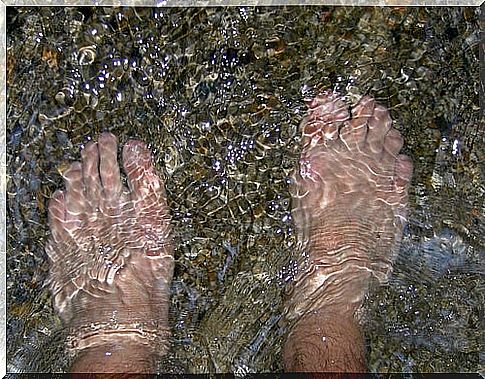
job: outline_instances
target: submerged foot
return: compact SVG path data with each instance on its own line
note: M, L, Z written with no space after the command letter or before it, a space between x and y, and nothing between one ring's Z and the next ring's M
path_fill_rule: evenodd
M168 319L169 291L174 265L169 212L166 202L163 183L157 175L153 166L150 152L142 142L132 140L125 145L123 151L123 163L129 189L122 185L117 158L117 147L116 136L104 132L96 143L90 141L82 151L82 163L74 162L64 173L66 190L55 192L49 204L49 220L51 235L46 247L51 267L48 283L53 296L54 306L69 331L68 347L72 353L104 344L112 346L132 343L148 347L160 355L166 350L169 332Z
M384 283L391 272L393 259L398 250L406 215L408 188L412 173L412 163L407 156L398 154L403 144L403 140L399 132L393 128L388 111L366 95L349 112L349 108L336 93L326 92L313 100L309 105L309 113L302 125L303 135L303 148L299 170L295 172L293 194L294 205L293 214L303 245L300 265L306 267L299 275L287 302L288 319L297 319L307 314L332 315L351 318L362 303L372 276ZM293 348L285 347L287 355Z

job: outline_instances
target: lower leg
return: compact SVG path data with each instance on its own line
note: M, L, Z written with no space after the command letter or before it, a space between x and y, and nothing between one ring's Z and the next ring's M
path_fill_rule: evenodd
M307 314L300 319L288 337L283 351L284 369L288 372L362 372L366 371L365 360L364 341L359 327L353 315L345 315L345 313L326 313L320 310Z
M75 359L70 368L70 372L77 373L152 373L156 371L156 362L157 356L149 346L131 342L121 344L112 343L112 344L99 345L83 350L76 355Z

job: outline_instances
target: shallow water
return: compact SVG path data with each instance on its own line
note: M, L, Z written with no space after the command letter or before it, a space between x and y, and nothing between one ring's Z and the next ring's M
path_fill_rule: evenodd
M266 8L151 9L145 8L9 8L7 13L8 81L7 126L7 238L8 372L63 371L68 363L62 348L62 330L43 285L48 270L44 248L47 237L46 208L49 195L63 184L58 171L80 157L79 148L106 129L116 134L122 143L133 137L149 142L166 183L176 237L176 267L171 299L172 351L160 362L162 372L251 372L280 371L282 297L296 243L290 212L288 179L299 155L298 125L307 109L303 100L330 86L353 98L369 93L389 108L396 127L406 137L405 152L413 158L415 170L410 197L409 225L389 285L370 292L362 318L366 336L369 368L374 372L479 371L479 311L483 251L483 157L484 130L479 128L479 99L478 8L390 8L278 7Z

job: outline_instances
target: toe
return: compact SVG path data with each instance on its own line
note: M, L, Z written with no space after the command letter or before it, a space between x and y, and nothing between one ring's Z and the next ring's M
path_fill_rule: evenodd
M364 96L352 110L352 119L346 122L340 131L340 138L350 151L362 151L366 138L368 130L367 123L368 119L372 116L374 110L375 104L374 100L371 97Z
M82 171L86 194L87 200L91 206L92 210L98 207L101 196L102 187L101 184L99 170L99 156L98 145L94 142L89 142L81 152L82 160Z
M390 163L395 161L397 155L401 149L403 145L404 141L400 133L395 129L391 128L385 137L384 141L383 160Z
M395 166L395 181L398 192L407 195L407 191L412 177L413 170L413 166L411 158L405 155L397 155Z
M143 203L150 204L156 202L164 202L165 194L163 183L157 174L152 164L152 157L150 152L144 143L140 141L132 140L125 144L123 151L123 162L128 181L128 184L132 193L132 199L136 201L142 201Z
M375 105L374 111L372 115L368 120L368 131L366 141L368 148L373 154L380 155L383 150L385 137L391 127L392 123L389 113L386 108L380 105Z
M103 133L98 140L98 146L100 159L99 160L99 171L104 194L108 200L118 197L121 193L122 187L120 171L117 158L117 139L112 133Z
M49 222L51 232L55 243L58 243L68 239L69 235L65 228L65 216L66 212L65 199L64 193L62 191L56 190L52 196L49 202L48 208Z
M65 195L65 204L66 212L65 214L66 228L69 229L80 227L85 218L86 204L86 199L84 189L84 185L82 173L82 166L80 162L73 162L70 166L63 174L66 188Z
M349 119L348 106L337 93L330 91L326 91L318 96L308 104L309 108L308 114L303 123L303 145L305 146L311 143L311 145L322 144L326 145L337 139L338 135L338 131L343 122Z
M358 102L352 109L352 119L362 119L366 121L373 115L376 105L374 99L369 96L363 96Z

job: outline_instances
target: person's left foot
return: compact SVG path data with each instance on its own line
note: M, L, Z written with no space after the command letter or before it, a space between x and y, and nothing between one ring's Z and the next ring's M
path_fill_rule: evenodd
M166 201L164 186L153 167L151 154L143 142L131 140L124 146L123 161L129 189L122 185L117 158L117 138L109 133L102 133L97 143L90 141L82 151L82 162L73 162L64 173L66 191L55 191L49 204L49 223L52 234L45 249L51 263L48 284L53 296L54 306L69 331L69 349L73 352L108 343L118 343L122 345L128 341L147 346L161 354L167 349L169 292L174 264L169 211Z

